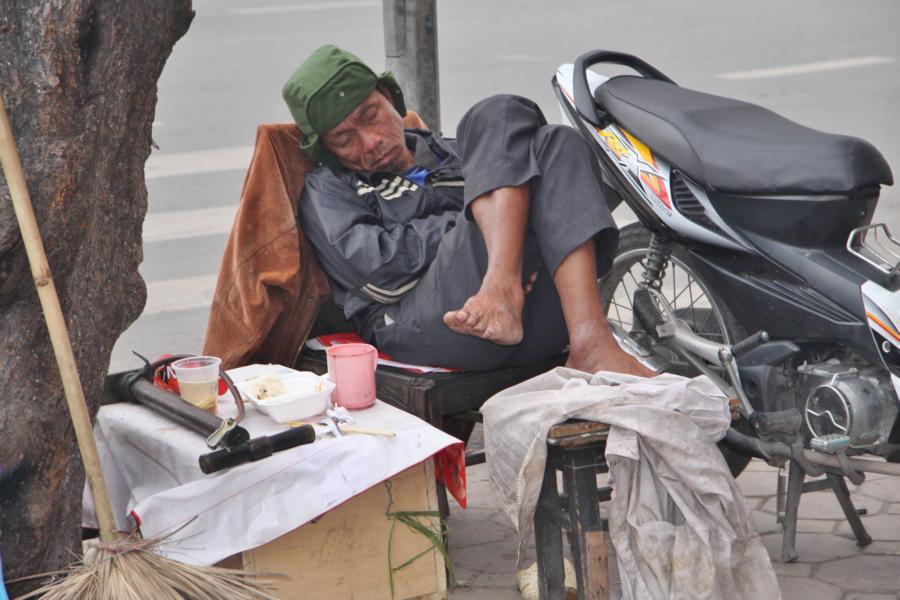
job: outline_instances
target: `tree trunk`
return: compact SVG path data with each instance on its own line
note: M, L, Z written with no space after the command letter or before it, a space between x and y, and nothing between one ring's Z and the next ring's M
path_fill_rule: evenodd
M185 33L193 17L190 0L17 0L0 0L0 83L72 343L89 406L95 414L114 341L143 309L147 291L137 269L142 257L141 231L147 203L143 168L150 151L158 78L175 42ZM64 567L80 554L81 502L84 476L51 347L4 178L0 183L0 430L0 546L6 579Z

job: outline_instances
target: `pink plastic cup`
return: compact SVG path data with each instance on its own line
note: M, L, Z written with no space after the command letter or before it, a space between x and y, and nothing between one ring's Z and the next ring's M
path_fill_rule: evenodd
M329 376L336 386L332 394L332 403L336 406L342 406L350 410L362 409L372 406L375 401L375 372L378 357L376 347L363 343L350 343L328 347L326 351Z

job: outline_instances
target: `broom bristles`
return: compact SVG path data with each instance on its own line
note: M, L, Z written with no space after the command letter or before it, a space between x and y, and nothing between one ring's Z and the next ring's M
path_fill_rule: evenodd
M198 600L219 600L223 598L238 600L277 600L265 590L271 589L274 578L285 576L272 573L258 573L217 567L190 565L173 560L153 552L151 539L129 545L119 541L109 544L101 543L87 550L83 561L72 566L65 577L53 581L16 599L23 600L40 596L44 600L144 600L151 597L157 600L182 600L187 597Z

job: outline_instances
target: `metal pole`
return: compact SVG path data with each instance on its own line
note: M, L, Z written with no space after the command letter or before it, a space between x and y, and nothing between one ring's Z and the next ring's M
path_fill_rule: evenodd
M394 73L402 88L408 109L416 111L432 130L440 132L440 119L436 0L383 0L383 10L385 41L386 69Z
M851 469L858 471L868 472L896 476L900 476L900 464L884 462L876 460L852 457L848 457L847 461ZM841 469L841 464L834 456L808 450L804 450L804 455L809 462L834 468Z

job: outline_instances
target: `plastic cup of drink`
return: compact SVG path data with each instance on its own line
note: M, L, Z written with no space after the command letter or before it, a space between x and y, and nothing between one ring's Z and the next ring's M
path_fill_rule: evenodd
M171 365L178 383L181 398L186 401L202 409L215 413L218 388L219 368L221 361L218 357L206 356L195 356L174 361Z

